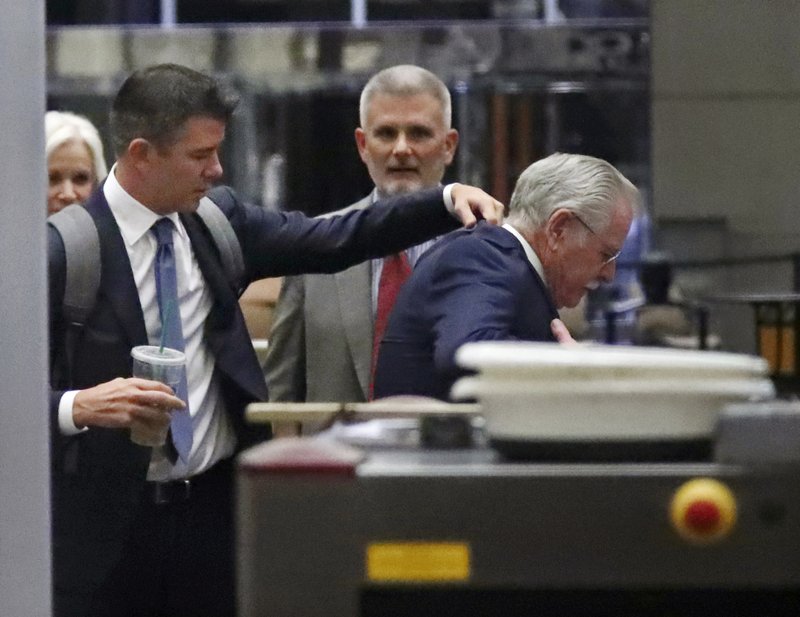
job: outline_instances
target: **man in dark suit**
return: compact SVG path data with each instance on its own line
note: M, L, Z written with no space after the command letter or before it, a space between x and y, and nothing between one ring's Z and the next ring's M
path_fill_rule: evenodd
M469 225L479 216L497 222L503 206L478 189L458 184L393 199L364 210L325 219L310 219L298 213L277 213L244 204L226 187L209 190L223 172L217 155L237 99L212 78L178 65L157 65L130 75L112 104L111 121L116 164L86 205L100 233L101 281L95 305L74 344L67 345L62 303L65 286L65 248L58 233L50 229L49 246L52 375L53 519L55 609L56 616L235 616L234 570L233 457L242 447L266 436L245 425L242 412L246 403L267 399L267 389L237 302L238 289L227 278L209 231L195 211L206 193L228 217L242 248L247 280L306 272L329 272L414 244L459 226L451 211ZM158 311L164 283L154 272L164 243L169 243L176 280L179 320L187 358L187 401L180 400L170 388L154 381L131 378L131 347L159 342L169 309ZM164 447L146 448L130 441L129 428L150 429L170 423L170 414L188 414L191 447L176 458L169 439Z
M420 259L412 275L400 293L380 347L375 386L376 397L413 393L447 400L452 384L464 372L455 364L455 352L465 342L491 340L567 341L572 339L558 318L557 308L574 307L588 290L614 278L616 258L623 244L639 200L638 190L609 163L592 157L558 153L532 164L521 174L512 196L506 222L501 228L482 225L449 234Z

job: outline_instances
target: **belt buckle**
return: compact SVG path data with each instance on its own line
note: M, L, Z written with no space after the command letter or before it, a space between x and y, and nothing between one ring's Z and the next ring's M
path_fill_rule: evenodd
M156 505L166 505L172 503L187 501L191 493L191 483L189 479L169 482L155 482L154 487L153 499Z

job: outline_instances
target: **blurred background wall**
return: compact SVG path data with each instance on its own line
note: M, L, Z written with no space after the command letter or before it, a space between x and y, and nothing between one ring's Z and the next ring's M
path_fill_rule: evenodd
M678 274L687 293L693 295L756 293L797 291L797 272L791 257L800 251L798 228L798 202L800 198L800 62L800 4L794 0L703 0L655 0L651 1L652 66L652 151L653 207L656 223L656 242L683 261L731 263L738 265L713 267L686 267ZM712 318L728 347L751 351L755 346L750 306L718 303L712 305ZM781 259L748 259L774 256Z
M649 47L646 2L596 3L563 2L568 18L557 4L547 15L542 2L421 2L396 0L366 3L370 20L360 28L349 23L349 2L243 0L234 3L177 3L178 29L149 26L106 27L88 26L51 27L48 36L48 105L53 108L81 108L104 129L109 99L127 72L154 62L175 61L222 76L237 85L244 98L226 144L227 181L253 200L319 214L362 197L372 186L355 148L352 131L358 124L358 98L365 81L378 70L399 63L415 63L435 71L450 87L454 97L454 124L463 134L458 159L449 176L488 187L506 201L518 173L532 161L559 148L601 156L627 169L638 183L649 184ZM201 25L187 25L199 20L221 20L229 16L299 19L235 25L216 21ZM399 19L372 22L373 15L387 15L391 6L399 17L414 17L414 22ZM627 6L630 17L621 18L601 4ZM73 0L75 16L83 14L81 0ZM311 14L331 21L308 21ZM592 11L580 7L597 4Z
M557 150L593 154L613 162L643 190L650 223L641 232L647 237L621 261L621 279L635 273L646 249L661 250L674 264L676 285L686 299L732 294L795 290L798 240L794 231L798 127L800 4L792 0L648 0L231 0L224 2L193 0L50 0L47 4L48 107L82 110L104 129L109 100L128 71L158 61L177 61L231 80L243 94L243 102L225 145L226 181L250 199L269 207L299 209L315 214L341 207L366 193L371 185L352 143L360 88L375 71L395 63L417 63L434 71L448 83L454 98L454 123L462 135L458 156L447 177L482 186L506 201L519 172L533 160ZM711 303L711 326L728 350L754 351L755 342L749 306Z

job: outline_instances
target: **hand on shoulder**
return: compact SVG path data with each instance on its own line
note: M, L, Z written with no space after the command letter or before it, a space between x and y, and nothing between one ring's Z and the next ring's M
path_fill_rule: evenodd
M503 204L481 189L473 186L456 183L451 187L451 196L455 214L465 227L473 227L479 218L491 224L497 225L502 224L504 209Z

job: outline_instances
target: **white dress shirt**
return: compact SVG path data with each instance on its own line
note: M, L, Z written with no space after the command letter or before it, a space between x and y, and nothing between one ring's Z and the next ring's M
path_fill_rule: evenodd
M148 480L160 481L185 478L201 473L218 461L231 455L235 448L235 434L225 411L218 380L214 373L215 360L204 339L204 325L212 306L213 300L194 255L188 235L177 214L167 216L176 224L173 235L177 275L180 311L187 361L188 402L193 424L193 444L188 463L179 460L173 465L166 458L161 448L154 449L148 473ZM156 345L160 344L161 328L155 282L154 265L157 247L156 237L149 230L160 217L131 196L117 183L113 167L103 187L104 194L122 235L130 262L144 317L149 344ZM75 391L64 394L59 409L59 422L63 434L73 434L79 431L71 418Z
M503 223L502 228L510 232L520 243L524 251L529 262L545 284L547 286L547 281L544 274L542 263L529 243L519 232L518 230L508 223Z

